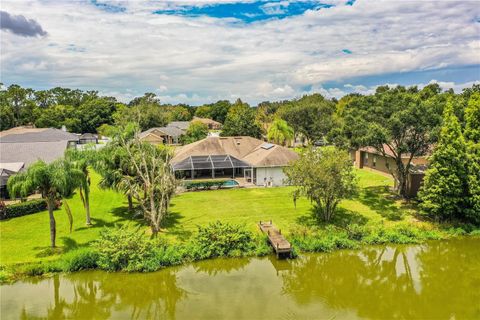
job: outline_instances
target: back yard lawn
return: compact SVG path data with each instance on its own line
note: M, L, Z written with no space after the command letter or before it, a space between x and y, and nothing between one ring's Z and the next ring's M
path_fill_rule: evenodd
M164 234L173 240L180 241L187 239L196 229L198 225L204 225L216 220L234 223L243 223L253 230L259 220L267 220L272 219L277 226L286 232L300 225L310 225L316 223L311 214L311 203L303 198L297 200L296 210L292 198L292 187L282 187L280 188L258 188L188 192L175 197L172 203L170 215L165 223ZM100 177L93 172L92 177L91 208L93 227L86 227L84 210L78 195L68 200L74 214L74 231L69 234L67 214L61 209L55 212L57 224L58 253L52 256L49 246L49 234L48 215L47 211L0 222L0 261L2 265L51 259L55 259L62 252L86 245L97 238L101 228L127 223L134 225L145 226L145 230L150 230L139 218L135 218L127 212L126 197L113 191L99 189L97 185ZM360 193L355 199L342 201L336 223L378 221L396 221L410 219L412 211L391 198L388 189L393 183L391 178L370 171L358 170Z

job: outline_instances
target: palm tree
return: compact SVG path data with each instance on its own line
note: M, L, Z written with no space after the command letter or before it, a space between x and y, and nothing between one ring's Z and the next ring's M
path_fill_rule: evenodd
M25 197L36 191L40 192L41 196L46 201L49 214L50 224L50 231L51 247L55 248L56 232L56 223L53 211L55 207L55 201L58 199L69 197L80 184L81 177L83 173L72 167L72 165L63 159L47 164L42 161L38 161L32 165L25 171L12 176L8 181L8 189L10 194L14 197ZM70 221L70 232L71 230L73 221L68 203L64 199L65 208Z
M275 143L284 145L289 140L293 139L294 135L294 131L288 124L285 120L277 118L273 122L268 130L267 137L269 141L273 141Z
M124 182L127 177L131 179L138 179L135 169L130 161L127 153L122 141L127 141L134 138L139 129L138 125L130 123L123 128L112 128L112 141L110 142L96 154L96 158L93 162L94 169L102 176L99 186L102 188L112 189L116 191L122 192L127 196L128 202L128 209L131 213L133 210L133 197L131 188L125 186Z
M91 226L90 207L90 185L91 183L89 169L88 169L90 161L93 156L92 152L97 152L94 150L86 150L81 152L75 149L69 149L65 154L66 159L70 161L73 167L83 173L79 182L79 192L86 214L86 225Z

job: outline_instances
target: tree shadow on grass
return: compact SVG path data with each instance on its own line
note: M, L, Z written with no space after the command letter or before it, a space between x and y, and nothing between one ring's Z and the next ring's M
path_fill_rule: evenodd
M165 219L162 224L162 228L167 229L161 233L177 236L176 237L180 240L184 241L191 237L193 231L185 230L184 225L179 220L185 217L178 212L170 211Z
M342 208L337 208L335 213L330 224L332 224L336 226L344 228L351 224L364 225L368 222L369 219L360 213L349 210Z
M402 219L404 214L401 208L397 207L396 202L396 195L391 192L388 187L384 186L376 186L364 188L357 198L360 202L376 212L388 220L393 221L398 221Z
M317 214L314 208L310 209L308 213L304 215L300 216L296 219L296 224L307 227L323 227L329 225L334 225L340 227L346 227L347 225L354 224L364 225L368 222L368 218L361 214L353 211L342 208L337 208L330 222L325 222L322 217Z
M92 224L91 226L84 225L80 227L74 229L75 231L79 231L92 228L100 228L109 227L107 228L113 227L116 225L122 224L126 222L132 222L134 226L144 226L148 225L146 221L138 214L129 211L127 207L116 207L109 212L118 219L111 221L107 221L103 219L92 216L91 218Z
M35 257L39 258L48 257L55 255L61 255L64 251L65 250L61 247L58 247L52 248L49 246L40 246L32 248L39 251L35 254Z

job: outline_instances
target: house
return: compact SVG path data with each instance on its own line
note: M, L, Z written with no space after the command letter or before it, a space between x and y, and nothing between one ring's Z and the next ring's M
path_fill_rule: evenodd
M190 121L173 121L168 124L164 127L154 127L140 133L139 136L140 140L148 142L157 145L157 144L176 145L180 143L180 138L186 131L190 125Z
M178 177L187 179L210 178L228 177L238 179L245 179L245 182L260 186L268 184L274 186L284 185L285 176L283 172L283 168L299 158L298 154L282 146L265 142L248 136L232 137L216 137L212 136L196 142L181 147L176 150L172 163L173 169Z
M193 117L195 118L191 121L174 121L169 123L163 127L154 127L140 133L139 136L140 140L148 142L157 145L157 144L176 145L180 144L180 137L185 134L191 123L195 121L198 121L207 125L211 129L217 130L221 128L221 123L215 121L210 119Z
M51 128L16 127L11 129L0 132L0 160L1 182L0 187L3 197L5 194L5 189L8 178L15 173L25 169L38 160L42 160L48 163L53 161L63 156L66 149L72 147L76 147L79 142L79 136L62 130Z
M207 125L208 129L211 130L220 130L222 126L222 124L221 123L208 118L204 118L194 117L193 118L192 122L199 122L203 124Z
M181 135L182 135L186 132L177 127L173 127L166 126L168 127L157 127L149 129L140 133L139 136L140 140L152 143L153 144L159 144L174 145L179 144Z
M98 136L94 134L90 133L84 133L79 136L79 144L86 144L91 143L98 144Z
M390 148L384 144L385 156L375 148L371 147L364 147L352 152L351 155L356 167L361 168L367 168L381 172L386 174L390 174L395 171L397 166L394 158L394 154ZM425 156L415 157L412 158L410 171L407 180L407 196L412 197L416 196L421 186L428 163L429 163L426 154ZM402 163L407 164L411 154L404 154L402 157Z
M19 172L24 169L24 163L20 162L16 163L0 163L0 199L4 199L8 197L8 194L6 189L7 187L7 183L10 176Z
M189 121L174 121L167 124L167 127L174 127L179 129L183 131L186 131L190 125L191 122Z

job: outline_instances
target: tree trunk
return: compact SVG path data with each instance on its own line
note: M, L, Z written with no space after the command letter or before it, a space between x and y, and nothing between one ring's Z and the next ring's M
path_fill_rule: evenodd
M91 225L90 211L89 202L89 197L88 190L85 190L85 192L82 191L82 188L80 188L80 196L86 212L86 224L87 226Z
M55 248L56 233L56 223L53 211L54 207L54 200L48 199L47 201L47 205L49 214L50 222L50 229L51 247L54 248Z
M133 201L132 196L129 192L127 196L128 202L128 211L131 212L133 211Z
M408 173L406 168L403 163L403 162L397 160L397 176L396 178L398 182L397 189L398 194L402 197L406 199L407 191L407 177Z
M159 232L159 228L157 228L157 227L153 225L153 222L151 225L152 238L156 238Z
M89 200L88 199L85 203L86 217L86 225L89 226L91 225L90 208L89 204Z

